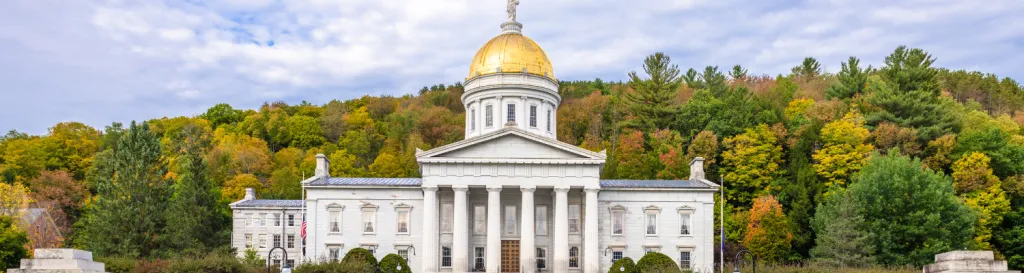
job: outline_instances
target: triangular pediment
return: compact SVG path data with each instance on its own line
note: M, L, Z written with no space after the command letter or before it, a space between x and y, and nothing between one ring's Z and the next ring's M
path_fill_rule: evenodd
M547 160L582 160L586 161L595 160L603 161L606 156L602 153L597 153L555 140L547 137L537 135L515 128L506 128L495 132L461 141L426 151L417 153L418 161L428 161L432 159L481 159L504 160L526 159Z

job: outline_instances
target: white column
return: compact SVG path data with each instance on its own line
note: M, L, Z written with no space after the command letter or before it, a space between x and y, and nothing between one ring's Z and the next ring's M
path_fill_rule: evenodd
M503 187L499 186L488 186L488 201L486 249L486 269L488 273L497 273L500 269L500 253L501 231L500 225L501 219L500 193Z
M453 261L452 268L453 272L468 272L468 233L467 196L468 186L464 185L453 185L454 195L454 221L453 240L452 253Z
M521 186L522 197L521 204L522 215L520 232L521 238L520 260L521 272L526 273L532 273L536 271L535 254L535 211L534 198L535 186Z
M599 264L598 227L598 196L599 188L587 188L585 191L585 208L584 217L585 221L584 226L584 244L583 249L584 273L596 273L600 272Z
M554 219L553 250L554 261L553 272L568 272L568 218L567 197L568 187L556 187L554 190L555 194L554 215Z
M422 267L421 271L428 273L438 272L438 259L437 252L439 248L438 235L438 218L437 187L423 187L424 196L423 229L423 242L421 246L423 255L421 263Z

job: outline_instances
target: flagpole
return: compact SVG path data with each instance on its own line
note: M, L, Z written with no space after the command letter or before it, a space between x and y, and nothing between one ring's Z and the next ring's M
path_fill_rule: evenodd
M725 236L724 227L724 216L725 218L724 210L724 206L725 200L724 195L725 191L724 186L724 177L720 174L720 272L724 273L724 258L725 254L724 249Z
M299 246L299 261L296 265L303 263L304 259L305 249L306 245L305 244L306 231L305 233L306 225L306 207L305 188L301 181L300 183L301 191L301 198L302 206L301 210L302 212L301 217L300 232L301 236ZM303 174L303 181L305 181L304 172Z

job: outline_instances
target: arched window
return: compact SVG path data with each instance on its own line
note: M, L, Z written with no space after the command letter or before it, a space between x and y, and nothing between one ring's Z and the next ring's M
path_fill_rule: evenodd
M579 268L579 248L574 246L570 248L569 253L569 267L572 268Z

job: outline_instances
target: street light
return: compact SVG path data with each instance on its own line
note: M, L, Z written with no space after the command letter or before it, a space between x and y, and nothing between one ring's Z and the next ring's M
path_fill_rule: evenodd
M739 266L740 262L742 261L741 259L741 255L745 253L749 255L751 259L753 273L756 273L756 267L757 263L756 261L756 257L754 254L747 250L741 250L741 251L737 253L735 258L734 259L734 273L740 273Z

